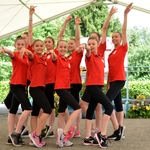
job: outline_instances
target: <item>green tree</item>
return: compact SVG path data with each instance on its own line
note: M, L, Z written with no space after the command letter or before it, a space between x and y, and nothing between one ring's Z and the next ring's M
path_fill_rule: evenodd
M148 29L146 28L140 28L134 27L134 28L129 30L128 32L129 42L129 50L128 57L129 75L129 79L132 80L145 80L150 78L150 73L149 75L150 70L149 66L150 62L150 33ZM135 67L130 67L133 66Z
M78 10L72 13L71 15L75 18L79 16L81 17L81 21L82 21L80 25L81 31L81 35L84 37L88 37L91 33L92 32L97 32L101 34L101 30L109 11L108 6L106 5L102 5L102 2L98 2L94 4L80 10ZM118 18L111 17L113 18L111 19L107 33L108 36L112 36L110 35L115 31L121 31L121 24ZM73 38L74 34L75 26L74 19L70 22L69 26L70 36L72 36Z

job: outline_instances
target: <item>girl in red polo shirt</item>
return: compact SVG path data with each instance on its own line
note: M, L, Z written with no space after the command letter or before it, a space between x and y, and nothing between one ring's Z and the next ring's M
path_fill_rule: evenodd
M68 46L66 42L67 41L61 40L57 43L57 49L59 53L59 54L55 63L56 65L56 74L55 89L57 93L60 97L59 107L58 114L59 112L58 119L58 128L56 132L57 138L57 143L59 147L67 146L71 146L74 144L68 140L66 136L66 135L71 126L81 112L81 109L78 103L69 91L70 87L70 61L65 56L66 53L68 49ZM65 111L67 107L67 105L68 105L74 109L74 110L70 116L64 128L65 118Z
M70 75L70 79L71 87L70 91L71 93L77 101L79 104L80 96L79 98L79 93L82 87L82 82L80 72L80 65L83 54L83 52L82 50L78 51L77 48L80 44L80 29L79 25L81 22L80 16L75 19L76 30L75 31L75 36L74 40L73 38L68 41L68 49L70 53L70 56L69 54L68 58L70 61L71 68ZM76 126L71 126L70 130L68 132L67 137L69 138L78 137L82 136L80 134L80 128L81 114L77 117L76 122ZM62 29L59 34L58 36L58 40L62 40L63 35L67 25L70 20L72 20L72 16L70 14L66 19L63 25ZM66 111L66 115L68 118L69 114L68 111Z
M113 110L113 107L109 100L106 96L102 91L102 88L104 84L104 57L101 55L99 53L99 49L102 51L104 52L106 48L106 29L107 29L111 16L118 10L114 7L113 6L109 13L105 23L104 24L102 30L102 39L100 45L96 37L90 37L88 40L88 46L84 45L79 46L86 49L86 53L85 58L87 71L86 88L87 92L89 93L91 98L90 99L88 107L86 114L86 119L85 123L86 127L86 136L84 140L84 145L98 145L102 148L107 148L108 144L107 146L106 140L107 140L106 134L107 128L111 114ZM96 107L98 103L102 104L105 110L105 111L102 117L101 127L98 129L100 130L95 133L96 141L91 134L91 130L93 114Z
M11 91L15 97L18 101L18 103L21 103L22 107L23 105L24 110L19 118L18 123L14 132L14 123L16 114L18 109L18 105L16 106L13 101L15 100L12 100L12 103L9 111L8 118L8 132L10 133L9 136L14 146L22 146L23 143L20 136L21 136L21 129L24 124L26 121L32 110L31 104L30 103L26 94L25 88L27 84L27 77L28 61L29 63L28 57L31 58L32 58L32 54L29 50L25 49L26 44L23 38L22 37L18 37L15 42L15 47L17 51L15 52L12 51L1 47L0 50L0 52L4 52L8 54L12 60L12 65L13 69L12 76L10 82L10 87ZM22 51L26 51L26 55L25 53L22 57Z
M88 46L85 46L87 52L86 53L86 58L87 76L86 87L87 91L91 96L91 97L86 114L86 123L85 121L86 127L86 137L84 140L84 145L98 145L98 143L101 148L105 148L107 147L106 140L106 134L107 126L109 122L110 117L113 109L112 105L108 99L102 91L102 88L104 84L104 62L103 58L99 56L97 52L98 42L96 38L94 37L90 37L88 40ZM105 110L105 111L102 118L102 122L101 129L98 129L102 132L97 132L95 135L97 142L94 139L91 135L91 131L92 119L94 111L98 103L101 103L103 106ZM106 47L106 41L103 41L103 36L102 34L102 39L101 48L105 49Z
M113 139L117 141L122 139L124 132L125 127L123 125L124 115L122 103L121 90L125 84L126 77L125 79L124 61L125 57L128 50L127 38L126 34L127 22L127 16L132 7L132 3L126 7L126 8L124 12L124 20L122 28L122 37L121 34L118 32L114 32L112 36L112 41L114 45L114 49L110 54L108 58L109 73L108 74L108 90L106 94L106 95L110 101L114 100L114 102L117 114L117 119L114 111L113 111L111 118L112 123L115 131L114 132L111 136L108 136L109 139ZM116 121L118 121L119 126L120 124L121 136L117 134L118 132L114 124L115 124Z
M97 131L100 127L101 128L102 111L102 109L101 104L98 104L95 110L95 118L98 118L96 119L95 120L95 125L93 121L92 125L92 133L93 137L94 135ZM91 96L90 95L87 91L85 87L85 89L83 95L79 103L82 109L84 116L86 116L86 113L88 106ZM96 32L92 32L90 36L91 37L96 37L96 40L97 38L99 44L98 48L98 52L100 56L104 57L104 55L105 49L101 49L101 43L100 45L101 39L100 41L101 36L100 34ZM107 29L107 25L109 21L110 20L106 20L106 23L104 23L103 28ZM86 78L85 81L86 83Z
M47 64L45 55L42 54L44 49L44 43L40 40L36 40L33 44L34 54L32 59L31 62L30 71L31 69L31 80L29 92L33 99L33 110L31 114L31 121L30 121L32 133L29 134L29 137L36 147L43 147L45 144L45 142L42 142L41 136L41 132L47 120L47 119L51 113L51 107L45 95L46 74L47 72ZM39 119L39 122L38 119L39 113L39 112L41 108L43 109L43 113L41 115ZM38 122L37 124L37 120Z
M48 125L46 125L44 129L42 131L42 138L50 137L54 137L53 126L54 126L55 116L54 99L54 86L55 82L56 70L55 64L54 64L52 55L54 55L50 52L54 49L55 42L53 38L51 37L46 37L45 41L44 41L46 49L46 52L44 54L46 58L47 64L47 69L46 82L46 86L45 93L48 100L51 106L52 110L52 112L48 119ZM56 51L55 49L54 51Z
M30 6L29 17L29 25L28 32L24 32L21 36L24 40L26 43L26 48L32 52L33 54L32 46L33 40L32 25L32 16L35 10L35 7L34 6ZM19 103L17 99L15 101L15 97L14 97L12 92L10 91L12 90L10 90L7 96L4 101L5 104L8 110L9 110L11 106L12 100L13 98L13 102L16 107L16 110L18 110L18 107L20 103ZM27 137L29 132L28 133L27 127L28 119L27 119L22 128L21 137ZM27 76L27 83L26 92L28 95L28 88L30 81L30 68L29 70L30 66L29 68L30 65L28 65ZM18 119L18 114L16 113L15 125L16 123L17 125ZM11 144L11 141L9 137L8 140L6 143L7 144ZM24 110L23 106L20 107L22 107L22 111Z

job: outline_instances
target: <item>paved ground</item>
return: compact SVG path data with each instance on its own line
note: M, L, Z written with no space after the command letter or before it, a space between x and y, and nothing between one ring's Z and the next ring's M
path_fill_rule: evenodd
M150 141L149 143L150 135L150 120L148 119L129 119L125 118L124 123L125 127L126 125L125 135L125 139L119 142L111 141L111 143L108 143L108 149L111 150L150 150ZM6 115L7 110L3 109L6 110L2 112L3 107L0 107L1 112L0 113L0 150L17 150L15 149L24 150L32 150L37 149L37 148L33 146L29 146L28 143L29 139L27 138L22 139L27 143L24 146L20 147L15 147L11 145L6 145L5 143L7 139L7 113ZM65 147L62 149L75 150L84 150L99 149L99 147L97 146L85 146L83 145L84 133L85 135L84 119L82 119L81 124L81 138L74 138L70 140L75 144L71 147ZM44 140L47 142L47 145L41 149L45 150L54 150L59 148L55 146L56 139L54 138L48 138ZM111 124L110 122L108 129L108 135L112 133L113 131ZM57 127L57 118L55 124L55 130Z

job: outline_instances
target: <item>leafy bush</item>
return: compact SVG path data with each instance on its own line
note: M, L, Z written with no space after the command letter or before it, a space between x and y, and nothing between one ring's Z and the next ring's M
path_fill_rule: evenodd
M0 84L0 102L3 102L9 92L10 87L9 86L9 81L1 81Z
M150 101L146 101L145 96L141 95L140 95L138 96L137 96L136 100L134 100L130 106L129 110L128 110L126 115L127 115L128 118L150 118Z

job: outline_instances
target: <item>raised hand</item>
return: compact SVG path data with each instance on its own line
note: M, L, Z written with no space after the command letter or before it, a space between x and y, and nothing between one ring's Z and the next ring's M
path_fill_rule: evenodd
M68 17L67 15L66 21L69 22L72 18L72 16L70 14Z
M19 54L20 58L23 58L24 53L26 52L26 48L23 47L20 51Z
M81 18L79 17L78 16L75 20L75 24L78 25L81 23Z
M118 8L117 8L113 6L110 11L109 14L112 15L118 11Z
M33 15L33 14L35 11L36 6L30 6L30 9L29 14L32 15Z
M126 8L124 12L125 14L129 14L128 13L133 7L133 3L130 3Z

